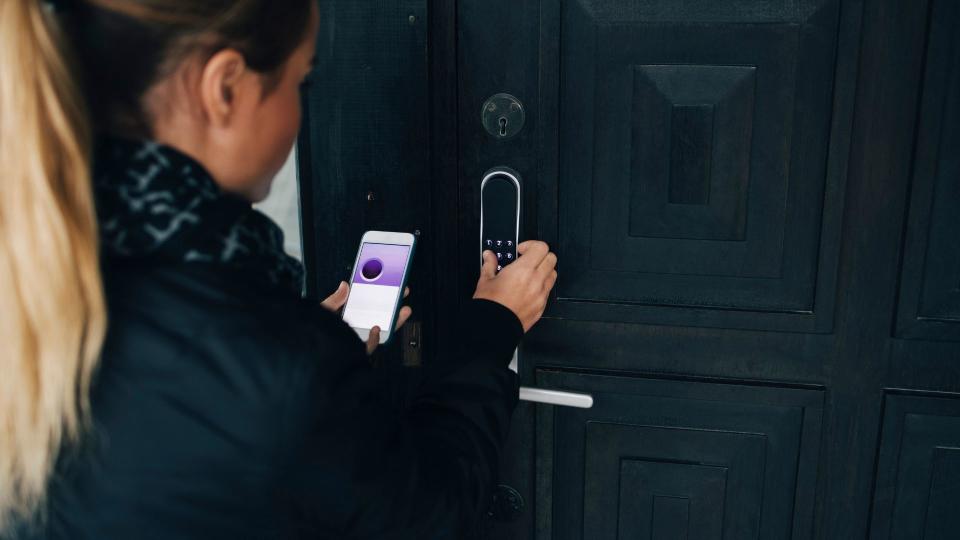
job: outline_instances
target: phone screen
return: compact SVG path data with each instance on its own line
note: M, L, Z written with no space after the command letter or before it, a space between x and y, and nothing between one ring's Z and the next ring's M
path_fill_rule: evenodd
M350 294L343 313L343 319L353 328L370 329L378 325L383 332L392 331L392 318L400 295L409 254L411 246L375 243L363 243L352 280Z

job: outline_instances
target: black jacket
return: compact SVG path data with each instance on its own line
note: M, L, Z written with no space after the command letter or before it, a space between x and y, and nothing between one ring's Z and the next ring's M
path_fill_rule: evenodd
M316 538L393 539L459 538L488 504L501 448L517 398L517 376L506 367L523 332L519 319L503 305L485 300L469 300L460 324L459 351L427 367L409 408L391 406L389 373L371 368L359 338L337 315L312 304L250 286L231 271L211 265L124 261L109 263L105 271L111 325L92 396L95 425L82 446L63 454L51 487L45 529L33 532L36 537L75 540L153 538L175 539Z

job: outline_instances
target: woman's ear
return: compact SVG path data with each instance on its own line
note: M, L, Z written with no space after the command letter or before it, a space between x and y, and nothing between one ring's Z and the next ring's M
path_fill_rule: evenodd
M229 125L236 111L237 97L244 78L248 71L243 55L233 49L225 49L216 53L207 61L202 70L200 84L201 105L203 113L211 124L216 127L224 127Z

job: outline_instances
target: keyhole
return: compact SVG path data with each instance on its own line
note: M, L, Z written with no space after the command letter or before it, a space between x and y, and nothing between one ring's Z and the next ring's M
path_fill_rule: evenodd
M507 133L506 131L506 127L508 122L507 118L503 117L502 116L499 120L500 126L500 132L499 132L501 137L505 137Z

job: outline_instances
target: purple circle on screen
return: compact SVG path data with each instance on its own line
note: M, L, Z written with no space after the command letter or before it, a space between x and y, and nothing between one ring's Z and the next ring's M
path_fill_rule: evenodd
M361 274L364 279L370 281L376 280L383 273L384 265L380 259L375 258L371 258L362 265Z

